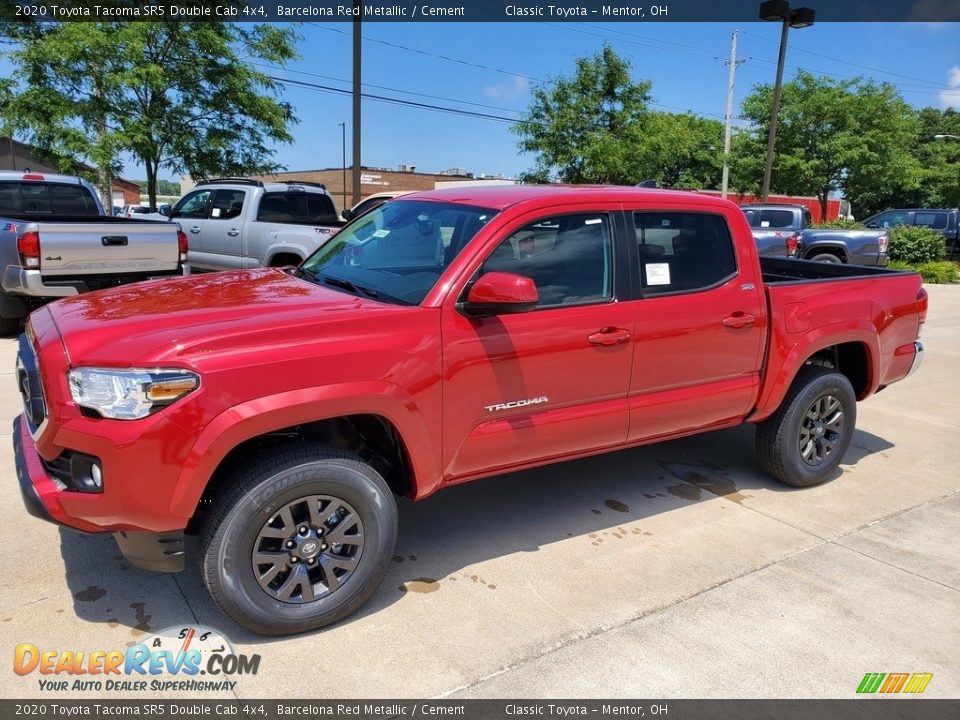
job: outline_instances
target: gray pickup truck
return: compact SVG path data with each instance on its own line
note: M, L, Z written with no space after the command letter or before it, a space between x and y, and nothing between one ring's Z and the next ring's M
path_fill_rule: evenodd
M757 203L740 205L750 224L760 255L769 256L791 257L828 263L841 263L882 267L888 264L888 237L886 229L845 230L835 229L811 229L811 214L805 206L790 204Z
M16 332L20 322L32 309L49 300L147 279L189 274L190 270L186 261L187 239L176 224L132 221L105 215L93 186L78 177L26 172L0 172L0 334L7 335Z
M322 184L294 181L272 183L246 179L224 178L201 181L194 189L179 200L170 212L170 219L179 222L188 235L190 243L189 259L192 267L199 270L214 270L297 265L333 236L345 223L338 218L332 198Z

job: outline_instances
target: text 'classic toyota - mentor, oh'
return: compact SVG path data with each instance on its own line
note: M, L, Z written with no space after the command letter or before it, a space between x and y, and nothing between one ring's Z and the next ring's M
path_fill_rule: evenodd
M202 579L227 615L259 634L289 634L330 624L352 613L375 591L390 562L397 530L396 494L421 499L443 487L490 475L735 425L756 424L759 461L769 474L793 486L810 486L832 477L854 433L857 402L912 373L923 355L918 335L927 312L927 296L916 273L773 258L760 260L745 215L731 202L688 193L616 187L511 186L442 190L401 197L353 220L298 268L238 270L113 289L58 301L33 313L20 340L18 374L25 409L13 428L17 472L29 512L84 532L112 532L127 559L141 567L173 572L184 568L183 534L199 532Z

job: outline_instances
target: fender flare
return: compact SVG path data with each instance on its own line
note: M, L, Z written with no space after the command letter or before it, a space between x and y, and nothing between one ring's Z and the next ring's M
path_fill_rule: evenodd
M379 415L394 425L413 468L411 482L416 497L422 497L434 491L439 484L438 450L432 441L414 399L397 385L384 381L370 381L293 390L250 400L225 410L204 427L185 460L170 501L170 512L184 518L192 516L214 472L229 452L247 440L292 426L349 415L364 414Z
M841 252L845 263L849 257L850 253L846 245L830 241L821 242L815 241L809 245L805 244L803 250L805 259L815 254L819 251L837 250Z
M875 392L879 384L880 372L880 349L876 328L866 321L858 321L854 327L844 323L843 328L832 325L820 327L803 335L801 341L795 344L784 357L783 361L778 368L768 368L769 375L754 410L747 418L747 422L757 422L763 420L776 411L806 360L820 351L833 346L846 343L858 343L865 346L867 363L867 389L856 398L861 400Z

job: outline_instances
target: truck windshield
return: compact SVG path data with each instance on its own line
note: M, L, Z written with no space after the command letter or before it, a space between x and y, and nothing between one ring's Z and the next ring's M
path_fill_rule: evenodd
M414 305L422 301L444 271L475 234L496 214L493 210L456 204L409 200L394 200L372 210L348 225L306 260L299 270L301 276L320 284L340 290L389 302Z

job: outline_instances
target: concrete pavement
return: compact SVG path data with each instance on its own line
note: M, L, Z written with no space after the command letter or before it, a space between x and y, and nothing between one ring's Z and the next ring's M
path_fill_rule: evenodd
M926 697L958 697L960 685L955 659L960 640L960 557L955 536L960 520L957 434L960 429L960 287L931 286L929 318L923 334L927 357L919 373L859 405L858 430L837 479L815 488L794 491L764 477L753 456L753 429L745 427L491 479L445 491L421 503L401 503L398 552L383 585L363 611L332 629L283 640L256 638L232 623L212 604L193 569L175 576L146 573L123 562L110 537L80 536L33 519L23 512L15 485L9 436L0 446L0 477L8 490L0 525L4 547L0 593L0 650L11 657L14 644L27 641L53 649L111 649L175 624L199 622L223 630L239 651L263 656L258 675L239 679L234 695L241 698L264 697L852 697L865 672L933 672ZM0 421L6 435L20 404L12 376L15 342L2 339L0 350ZM17 698L39 696L36 675L22 678L0 664L0 697ZM304 674L295 670L307 658L317 658L323 672Z

